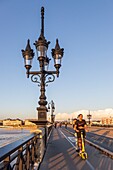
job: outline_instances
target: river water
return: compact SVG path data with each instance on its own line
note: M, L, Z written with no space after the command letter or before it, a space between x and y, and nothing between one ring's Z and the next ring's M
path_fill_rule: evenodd
M17 129L12 129L4 128L0 128L0 148L10 143L12 143L12 142L24 137L25 136L30 134L30 131L29 130Z

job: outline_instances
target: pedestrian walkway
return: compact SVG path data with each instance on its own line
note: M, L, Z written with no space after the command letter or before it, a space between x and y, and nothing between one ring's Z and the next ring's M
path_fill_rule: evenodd
M86 149L88 150L88 155L90 155L87 160L82 160L81 157L79 157L77 152L75 151L75 147L73 142L71 141L74 141L69 139L73 139L73 136L72 136L62 128L53 128L48 144L46 152L43 160L40 166L39 170L104 170L103 168L107 168L105 170L112 170L113 166L113 160L112 160L104 155L94 148L88 145L86 145Z

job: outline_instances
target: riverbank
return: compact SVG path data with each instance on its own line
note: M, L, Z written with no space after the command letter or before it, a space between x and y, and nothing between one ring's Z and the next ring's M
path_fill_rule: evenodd
M38 126L34 125L30 126L32 125L28 126L22 125L24 126L0 126L0 129L15 130L24 130L25 129L26 130L37 129L37 127Z

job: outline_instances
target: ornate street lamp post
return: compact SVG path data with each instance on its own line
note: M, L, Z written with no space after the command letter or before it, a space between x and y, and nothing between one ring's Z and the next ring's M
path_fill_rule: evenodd
M90 124L90 120L92 117L91 113L90 115L90 110L89 113L87 116L87 117L89 121L89 126Z
M53 115L55 109L55 105L52 99L50 103L48 103L48 111L50 111L51 115L51 122L54 123L55 117L54 113Z
M41 10L41 31L40 35L38 39L34 44L36 49L37 55L37 60L39 61L40 69L39 71L30 71L30 70L32 66L32 62L34 55L33 49L31 49L30 44L30 40L27 41L27 45L25 50L22 50L22 54L24 59L25 65L27 72L26 72L28 79L31 74L31 81L37 83L40 88L40 92L41 94L39 98L39 107L37 107L38 115L38 121L43 121L43 123L47 121L47 106L46 108L47 103L45 93L45 86L47 86L47 84L54 81L55 80L55 76L56 74L58 78L59 76L59 70L61 66L61 60L63 56L64 50L63 48L60 48L58 41L58 39L56 39L56 44L54 49L52 49L52 56L54 60L54 66L56 69L56 71L48 71L49 62L50 60L47 56L47 52L50 42L45 39L44 34L44 7L42 7Z

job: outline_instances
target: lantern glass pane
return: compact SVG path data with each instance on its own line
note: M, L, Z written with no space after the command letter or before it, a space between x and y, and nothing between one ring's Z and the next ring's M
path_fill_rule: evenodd
M61 64L61 59L54 59L54 64Z
M49 62L45 60L44 63L44 70L47 71L48 71L49 63Z
M32 58L28 55L26 55L24 59L25 65L28 65L32 66Z
M46 57L47 53L47 48L44 46L38 46L37 49L37 55L38 57L43 56L41 57Z
M48 71L48 65L44 65L44 70L47 71Z

